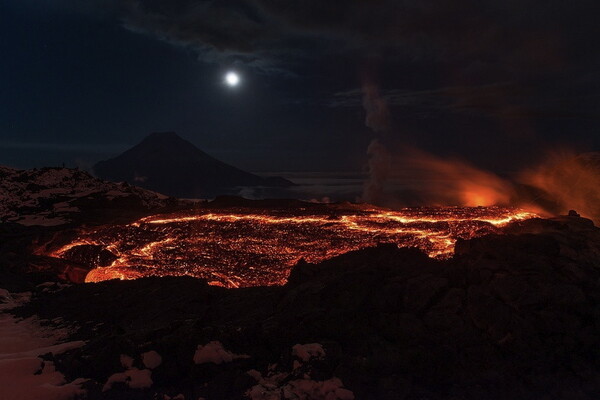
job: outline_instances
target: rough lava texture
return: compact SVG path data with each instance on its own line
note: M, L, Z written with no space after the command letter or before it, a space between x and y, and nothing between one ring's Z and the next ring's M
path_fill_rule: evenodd
M184 198L211 198L221 194L226 194L234 188L236 193L240 187L265 186L292 186L292 182L279 177L264 178L244 171L213 158L173 132L159 132L150 135L137 145L121 154L111 159L97 163L94 167L94 172L102 178L114 181L123 181L173 196Z
M35 290L32 301L13 312L25 317L35 314L44 319L62 318L80 329L70 340L85 340L87 345L50 359L67 380L82 378L91 379L84 385L89 399L149 399L182 396L187 399L293 398L301 393L321 393L329 398L384 399L600 399L600 231L588 220L572 216L547 220L535 219L509 225L504 235L492 235L457 243L455 258L444 261L432 260L416 249L399 249L391 244L349 253L316 265L301 263L295 267L286 286L230 289L209 286L203 281L184 277L150 278L133 281L114 281L65 287L57 293ZM142 355L152 350L160 354L162 361L152 372L152 386L138 390L118 382L103 392L104 385L115 372L123 371L118 355L127 354L133 358L129 368L144 369ZM194 364L194 355L199 345L218 341L227 352L250 356L221 363ZM308 363L300 350L310 349Z

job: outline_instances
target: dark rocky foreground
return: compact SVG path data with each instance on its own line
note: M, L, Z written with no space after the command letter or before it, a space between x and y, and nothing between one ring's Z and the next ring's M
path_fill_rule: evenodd
M155 278L74 285L55 292L37 288L32 302L14 311L23 316L36 314L45 319L63 318L60 323L79 327L73 338L86 340L88 345L57 357L54 361L69 381L80 377L91 378L86 384L89 399L153 399L182 394L188 399L239 399L258 382L246 372L255 369L264 375L284 372L288 382L306 375L317 382L338 376L357 399L600 399L600 230L583 218L565 217L552 220L530 220L508 226L506 235L494 235L457 243L455 258L447 261L432 260L417 250L386 245L350 253L316 265L299 263L285 286L226 290L208 285L203 281L185 277ZM135 357L135 365L141 368L140 353L155 349L164 361L152 371L152 388L132 389L118 383L103 393L102 388L110 375L124 370L119 361L120 353ZM197 346L217 340L230 352L251 356L220 364L195 364L192 359ZM297 343L321 343L327 356L296 366L290 349ZM33 277L20 277L19 286L27 285ZM3 275L4 280L17 279L16 275Z

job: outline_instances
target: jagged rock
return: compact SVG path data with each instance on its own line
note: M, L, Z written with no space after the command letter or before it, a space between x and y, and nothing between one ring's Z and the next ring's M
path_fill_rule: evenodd
M547 300L539 290L536 285L532 285L529 281L530 277L510 274L496 274L488 287L491 293L496 294L503 302L517 310L532 306L538 305L543 303Z
M429 306L431 302L443 289L447 287L448 282L445 278L427 274L414 278L406 280L406 287L404 295L404 304L407 310L417 313L423 312L427 306Z
M490 235L468 240L458 239L455 248L455 254L459 256L468 255L471 259L476 256L480 260L503 260L509 258L513 259L526 257L529 254L540 254L546 257L557 257L560 251L557 241L552 236L523 233L522 234L514 235L507 234L503 235Z

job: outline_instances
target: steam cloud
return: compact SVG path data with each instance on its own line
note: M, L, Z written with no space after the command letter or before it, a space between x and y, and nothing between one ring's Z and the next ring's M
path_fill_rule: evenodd
M565 213L570 209L574 209L584 216L600 222L600 153L589 153L578 155L568 152L551 154L543 163L520 174L520 181L540 191L539 200L545 202L546 209L551 213Z
M587 153L578 155L572 152L566 152L551 154L541 163L517 174L513 179L506 179L487 171L478 168L462 160L441 158L417 149L405 148L401 154L399 167L410 171L412 177L427 184L421 191L420 203L434 205L484 206L498 205L519 207L542 215L551 216L566 213L573 208L584 217L600 222L600 153Z
M429 183L421 194L423 202L429 204L474 206L509 205L514 196L515 192L512 184L489 172L483 171L463 161L457 160L445 160L420 150L405 146L401 152L399 159L403 162L398 167L410 171L414 178ZM366 114L365 125L373 131L376 137L371 141L367 149L368 161L368 178L364 185L361 201L380 205L385 202L385 186L391 172L393 161L390 153L382 141L391 133L391 123L389 109L385 100L381 95L377 86L371 83L363 85L363 99L362 104Z
M442 205L480 206L503 205L511 205L516 194L513 184L506 180L501 178L494 174L480 169L464 161L453 159L443 159L416 149L406 149L403 155L403 166L412 172L414 177L428 183L421 194L423 203Z
M566 153L550 155L544 162L517 175L516 179L512 180L502 178L495 174L478 168L462 160L442 158L405 145L394 160L383 142L391 131L390 116L386 102L374 84L363 85L363 107L366 112L365 125L373 131L375 136L367 148L368 162L368 178L364 186L361 200L374 204L386 203L385 192L386 182L391 174L392 166L410 172L412 178L426 184L419 194L422 203L433 205L487 206L499 205L520 207L546 215L565 214L569 209L574 209L583 215L596 221L600 221L600 153L589 153L581 155Z
M382 133L386 134L390 129L390 114L385 99L382 98L376 85L372 84L365 84L363 87L363 107L366 113L365 125L376 133Z
M391 156L383 144L377 139L373 139L370 143L367 149L368 161L368 170L369 176L364 186L362 200L372 204L380 204L384 199L384 187L390 171L391 161Z
M481 170L463 161L457 160L445 160L420 150L405 146L399 156L401 163L398 167L410 171L414 178L429 183L421 195L423 203L431 204L473 206L510 205L515 194L514 185L492 173ZM381 96L377 86L371 83L363 85L363 107L366 113L365 125L373 131L376 137L371 141L367 149L368 161L368 178L364 185L361 201L380 205L386 202L385 193L385 186L391 172L393 161L390 153L382 142L391 132L391 122L389 110L385 99Z
M379 138L381 136L386 136L390 129L390 117L388 108L384 99L380 96L378 88L373 84L365 84L363 87L363 107L366 112L366 118L365 123L376 135L367 148L368 164L368 178L365 183L361 200L373 204L380 204L384 196L385 183L388 177L391 167L391 157L388 151Z

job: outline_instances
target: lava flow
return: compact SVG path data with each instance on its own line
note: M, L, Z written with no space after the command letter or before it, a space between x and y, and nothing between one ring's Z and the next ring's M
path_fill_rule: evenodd
M130 224L107 226L82 233L75 241L47 254L54 257L85 263L94 267L87 275L86 282L95 282L112 279L134 279L147 276L188 275L207 279L210 284L228 287L238 287L283 284L293 266L301 259L315 263L350 251L385 243L393 243L405 247L418 247L432 257L451 257L456 239L474 237L499 231L499 227L513 221L537 216L526 211L497 207L428 207L410 208L394 211L371 208L323 206L291 209L232 208L150 216Z

